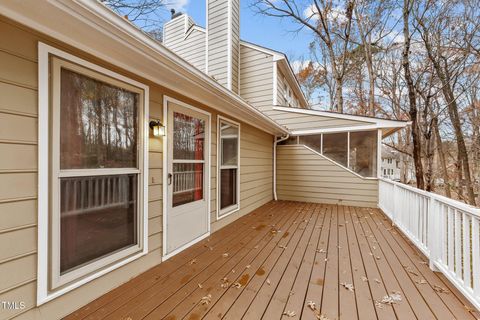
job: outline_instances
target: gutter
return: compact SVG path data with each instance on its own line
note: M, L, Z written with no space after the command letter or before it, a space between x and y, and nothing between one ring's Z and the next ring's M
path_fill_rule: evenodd
M277 178L276 180L277 174L277 164L276 166L277 160L277 144L280 142L287 140L290 136L290 134L286 134L286 135L277 140L277 136L275 136L275 140L273 146L273 153L274 151L273 158L273 190L274 200L276 201L278 200L277 193Z

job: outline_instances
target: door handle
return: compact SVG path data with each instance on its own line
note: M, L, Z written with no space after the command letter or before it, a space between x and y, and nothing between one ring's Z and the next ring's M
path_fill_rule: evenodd
M168 185L171 185L172 181L172 178L174 176L170 173L168 173L167 182Z

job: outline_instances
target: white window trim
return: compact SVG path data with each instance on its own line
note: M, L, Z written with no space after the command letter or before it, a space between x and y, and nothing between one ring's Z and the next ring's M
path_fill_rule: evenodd
M39 140L38 163L39 172L38 177L38 254L37 277L37 307L101 276L143 256L148 253L148 173L148 145L149 129L148 125L149 113L149 87L141 83L131 79L43 43L39 42L38 49L39 76L38 95L39 106L38 129ZM51 192L49 184L51 174L49 169L51 158L49 149L50 145L49 129L50 123L50 63L49 59L51 55L55 56L93 71L143 90L143 121L141 125L141 144L143 148L142 160L139 164L140 170L139 187L139 232L139 249L134 252L124 259L113 263L95 272L91 272L74 282L70 282L54 291L50 290L49 281L51 270L49 266L51 253L49 244L50 234L49 218L50 196Z
M240 152L241 134L241 125L240 123L220 115L218 115L217 118L217 176L216 187L217 191L216 198L216 215L217 221L226 217L240 210L240 184L241 156ZM220 125L222 121L227 122L238 127L238 146L237 144L238 152L237 150L238 163L236 167L237 169L237 178L236 180L237 186L236 190L237 194L237 204L228 207L223 209L220 208L220 181L221 159L221 151Z

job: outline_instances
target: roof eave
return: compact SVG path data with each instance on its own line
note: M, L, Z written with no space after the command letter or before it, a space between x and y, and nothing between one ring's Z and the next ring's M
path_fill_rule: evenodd
M46 2L34 1L14 1L0 2L0 12L7 17L24 25L90 54L145 79L179 93L188 92L188 97L215 109L223 111L262 130L272 134L286 134L287 130L269 118L235 94L231 92L159 43L148 36L127 20L122 18L104 5L96 1L84 0L54 0ZM224 106L230 106L227 111Z

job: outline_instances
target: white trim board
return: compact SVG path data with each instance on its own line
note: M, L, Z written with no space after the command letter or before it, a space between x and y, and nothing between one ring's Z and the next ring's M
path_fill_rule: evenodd
M217 141L216 172L217 179L216 180L216 221L220 220L240 210L240 191L241 155L241 151L240 147L241 141L241 124L238 122L225 117L218 114L217 119ZM237 204L233 210L225 210L227 212L220 216L221 211L220 206L220 168L221 156L220 149L221 151L220 132L220 123L222 120L230 123L234 125L238 126L238 138L237 155L238 159L237 170Z
M165 127L165 132L168 132L168 102L174 103L186 108L190 109L208 116L209 136L207 154L206 158L208 158L208 168L206 180L208 185L207 190L208 199L207 204L207 216L208 232L167 254L167 237L168 193L167 187L168 169L168 134L163 137L163 165L162 172L163 170L162 193L162 210L163 208L162 221L163 224L162 229L162 262L168 259L205 238L211 234L211 157L211 129L211 113L186 103L182 101L166 95L163 96L163 123Z
M147 172L148 168L149 106L149 87L141 83L53 47L40 42L38 42L38 79L39 83L38 98L39 115L38 120L38 145L39 149L38 156L38 238L37 293L37 307L101 276L143 256L148 253L148 176ZM116 262L84 277L75 282L66 285L60 289L53 291L49 291L49 281L50 269L49 265L50 247L49 243L50 235L49 209L50 205L50 189L49 185L50 175L50 139L49 135L50 121L50 87L49 83L50 69L49 55L54 55L76 64L142 89L144 93L143 154L143 160L141 172L143 188L143 194L140 199L142 208L143 222L142 239L142 250L125 259Z

